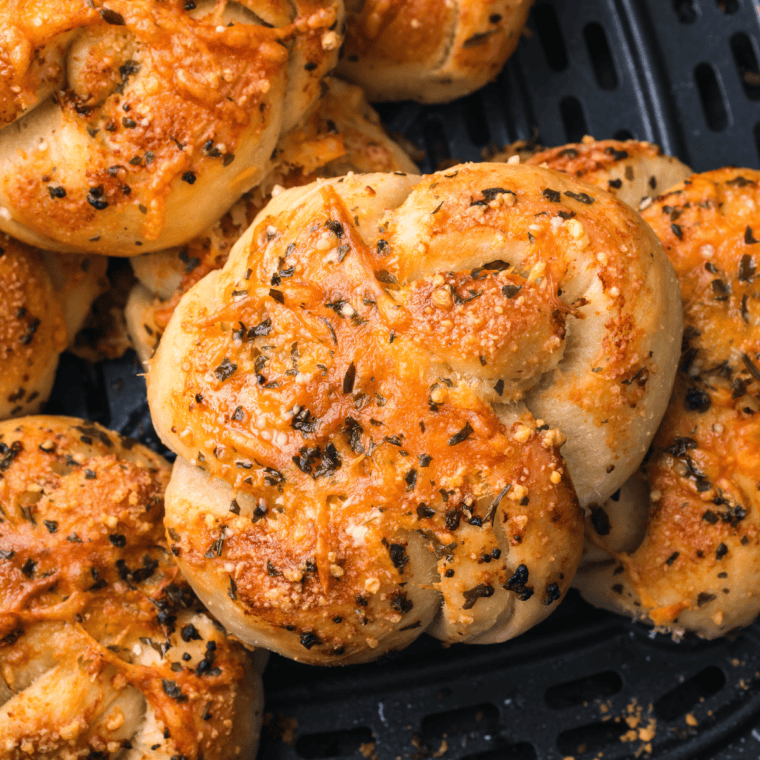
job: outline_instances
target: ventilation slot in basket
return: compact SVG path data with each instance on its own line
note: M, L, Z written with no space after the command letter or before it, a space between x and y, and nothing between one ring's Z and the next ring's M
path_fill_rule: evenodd
M485 703L460 709L428 715L423 719L421 727L421 740L424 746L433 752L439 750L445 740L458 735L496 735L499 731L499 713L494 704Z
M549 67L555 71L564 71L568 66L567 49L556 13L553 7L545 4L535 6L533 13L533 20Z
M735 63L745 94L752 100L760 100L760 70L757 57L750 37L745 32L738 32L732 36L730 43Z
M566 136L568 142L578 142L588 131L587 124L581 103L578 99L572 96L566 96L560 103L560 110Z
M654 712L657 717L666 721L672 721L684 715L701 701L717 693L725 686L726 680L724 673L716 666L709 666L681 684L660 698L654 705Z
M621 737L629 730L625 722L612 721L591 724L571 729L560 733L557 742L558 749L565 756L583 755L587 753L596 753L611 746L619 746Z
M323 760L327 758L345 757L357 755L363 744L370 744L374 742L374 737L371 730L366 727L359 727L354 729L311 734L299 737L295 747L298 755L306 760Z
M473 144L479 147L487 145L490 140L490 132L482 96L478 93L463 99L461 107L468 135Z
M572 681L554 685L545 692L545 702L552 709L561 709L578 705L597 699L605 699L619 692L623 685L621 677L615 671L604 671Z
M432 166L433 170L437 170L442 165L451 158L445 130L438 119L433 118L426 121L424 125L423 131L428 160Z
M606 34L602 26L597 23L591 23L584 28L584 35L597 83L602 90L614 90L618 85L618 76Z
M672 0L674 10L679 21L683 23L692 23L696 21L698 15L695 5L695 0Z
M719 9L723 12L727 14L733 14L739 11L739 0L716 0Z
M701 63L696 68L694 73L707 125L712 132L719 132L725 130L728 125L728 114L716 73L712 66L706 63Z

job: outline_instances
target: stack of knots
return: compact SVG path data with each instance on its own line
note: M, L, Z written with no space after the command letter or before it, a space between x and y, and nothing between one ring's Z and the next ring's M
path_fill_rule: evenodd
M162 254L135 267L142 286L134 289L127 328L142 359L150 356L180 294L210 269L223 265L232 243L275 189L350 171L412 171L415 167L382 131L359 91L334 81L325 95L325 78L336 64L344 26L342 0L199 2L143 0L68 0L62 3L5 3L0 9L0 228L7 244L35 273L18 277L6 261L7 309L0 317L10 369L0 390L0 417L37 411L50 393L59 353L71 343L93 300L106 288L104 260L43 257L59 295L50 296L51 280L39 263L39 253L14 240L48 251L133 256L153 250ZM494 76L516 45L531 3L525 0L490 0L437 8L417 3L352 3L342 73L367 87L372 97L446 100L472 90ZM432 17L437 34L425 33L426 45L396 45L399 36L429 28ZM225 220L221 217L247 191L246 199ZM61 327L61 313L66 313L66 334Z
M541 168L466 166L422 179L405 153L385 134L359 88L329 78L345 31L342 0L67 0L32 5L17 1L0 6L0 244L7 322L1 322L9 371L0 390L0 417L35 411L50 391L58 358L104 285L106 255L133 257L139 281L127 310L132 339L145 361L167 331L150 371L150 401L158 430L179 455L168 495L165 538L161 535L168 464L147 450L82 420L30 418L0 426L4 519L0 537L6 592L1 607L0 745L12 752L230 757L254 749L262 697L256 667L199 606L179 570L222 623L252 648L260 645L315 663L358 662L406 645L425 630L446 641L495 642L516 636L544 618L568 590L580 559L584 534L581 504L611 495L638 465L668 396L680 328L672 275L657 241L634 212L601 191ZM491 0L469 3L351 3L343 71L379 99L448 100L473 90L495 75L516 44L531 3L525 0ZM77 697L55 705L49 696L63 690Z
M256 669L198 605L188 582L217 619L244 643L317 664L362 662L407 645L425 630L446 642L492 643L523 633L548 615L571 586L587 540L579 586L591 601L670 627L716 636L757 614L756 523L749 491L760 480L751 449L758 436L751 421L760 352L751 324L758 173L732 171L688 179L689 168L646 143L591 140L493 164L462 165L425 177L383 130L360 88L329 78L346 31L340 73L366 87L371 99L440 102L471 92L494 76L517 44L531 1L348 0L346 22L342 0L61 0L31 4L14 0L0 6L0 338L7 370L0 385L0 418L35 411L49 394L59 357L104 285L106 254L131 258L138 281L126 307L130 336L147 367L150 410L161 438L178 454L161 511L170 468L159 456L81 420L34 418L0 425L0 572L8 583L0 608L0 746L14 752L108 752L126 757L227 757L255 746L261 701ZM660 240L676 266L691 326L686 341L704 357L684 365L669 405L683 331L678 281ZM733 477L716 457L725 429L737 430ZM744 331L735 347L715 335L730 316ZM632 207L684 180L643 212L651 228ZM81 699L53 706L49 694L75 688ZM650 460L639 469L667 408Z
M386 174L339 178L281 192L265 207L233 249L224 267L209 274L182 297L149 368L148 394L154 425L166 443L179 454L167 493L167 529L177 562L203 601L238 638L300 660L323 664L364 661L409 643L426 630L446 641L495 642L520 634L545 617L568 589L580 559L584 525L578 505L613 494L638 467L668 401L680 345L681 317L676 280L658 239L631 208L595 187L538 166L464 165L426 177Z

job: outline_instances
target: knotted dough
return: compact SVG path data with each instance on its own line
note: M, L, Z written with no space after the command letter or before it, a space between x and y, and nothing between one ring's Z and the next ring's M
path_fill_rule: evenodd
M233 245L274 194L285 188L308 184L320 177L336 177L352 171L360 173L402 171L416 172L417 168L401 147L388 136L360 88L331 77L325 92L303 123L279 142L273 160L274 168L262 183L244 195L225 216L184 246L132 258L130 262L139 282L131 291L125 314L131 340L140 358L145 361L151 357L174 309L183 294L208 273L223 266Z
M237 2L199 0L49 0L32 3L11 0L0 5L0 229L44 249L129 256L182 244L202 231L267 174L270 156L280 135L293 128L319 93L321 79L334 66L340 41L342 0L241 0Z
M541 167L466 164L431 176L368 175L324 181L283 192L269 203L234 248L223 270L211 273L183 297L168 326L148 374L149 403L157 431L179 456L167 494L167 525L178 563L203 600L238 637L308 662L363 661L404 645L426 630L447 641L497 642L518 634L545 617L570 584L580 555L584 530L569 474L582 500L615 491L640 462L669 395L680 338L680 311L675 280L658 240L633 210L597 189Z
M372 101L412 100L425 103L447 102L475 91L497 76L519 42L533 0L455 0L451 2L436 0L348 0L346 39L338 69L340 75L362 86Z
M595 140L591 137L586 137L580 142L539 151L527 158L526 163L533 165L542 165L568 174L599 187L636 209L646 197L656 196L690 176L693 171L676 157L665 154L659 146L652 143L635 140Z
M679 278L684 306L685 331L680 369L665 417L642 468L611 499L591 510L588 532L604 552L575 579L585 598L593 603L677 633L691 631L710 639L750 624L760 611L760 455L760 335L756 288L760 248L760 171L726 168L693 176L651 202L641 213L661 239Z
M163 492L170 475L167 461L130 439L124 439L98 425L73 418L39 416L0 423L0 504L3 518L0 527L0 751L5 758L48 757L117 757L129 760L181 757L191 760L253 757L258 739L262 700L261 681L249 657L205 612L171 560L163 531Z

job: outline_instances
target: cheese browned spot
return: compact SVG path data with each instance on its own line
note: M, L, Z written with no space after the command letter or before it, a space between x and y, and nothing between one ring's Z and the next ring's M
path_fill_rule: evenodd
M168 462L152 452L97 425L73 418L31 417L0 423L0 471L2 475L0 555L0 744L8 757L74 753L84 756L128 750L127 756L234 758L255 750L261 707L261 684L246 655L203 610L172 560L163 535L163 492L169 476Z

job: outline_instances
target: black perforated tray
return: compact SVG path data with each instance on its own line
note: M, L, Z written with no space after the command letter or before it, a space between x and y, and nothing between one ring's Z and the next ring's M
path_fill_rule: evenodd
M301 665L273 656L265 677L268 718L260 751L261 760L315 760L363 756L385 760L442 756L459 760L534 760L653 757L663 760L734 760L760 757L760 625L756 624L732 641L674 643L664 636L651 637L647 628L590 608L572 592L550 619L517 641L489 647L443 646L425 636L405 651L369 665L343 669L322 669ZM731 164L757 167L760 159L760 12L747 0L538 0L529 25L534 35L525 39L499 79L482 92L447 106L389 105L381 110L391 130L402 132L427 153L421 168L431 170L447 159L478 160L484 148L535 137L546 146L579 139L585 134L652 139L699 171ZM159 448L145 405L144 386L133 354L92 367L65 356L48 412L87 416Z

